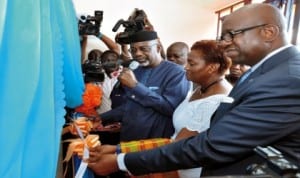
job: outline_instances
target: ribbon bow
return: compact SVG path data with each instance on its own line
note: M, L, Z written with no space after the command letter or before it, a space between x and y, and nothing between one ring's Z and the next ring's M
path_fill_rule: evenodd
M67 153L65 157L64 161L69 161L73 154L79 154L77 155L82 156L83 154L85 143L86 143L88 148L92 148L96 146L100 145L99 137L100 136L91 134L92 135L89 135L83 140L79 138L77 139L69 139L65 141L67 142L71 142L68 147Z

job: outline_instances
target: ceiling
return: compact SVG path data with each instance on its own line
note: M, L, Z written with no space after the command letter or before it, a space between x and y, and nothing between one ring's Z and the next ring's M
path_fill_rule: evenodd
M211 10L214 10L215 11L222 8L234 3L241 1L242 0L198 0L202 2L200 3L207 8Z

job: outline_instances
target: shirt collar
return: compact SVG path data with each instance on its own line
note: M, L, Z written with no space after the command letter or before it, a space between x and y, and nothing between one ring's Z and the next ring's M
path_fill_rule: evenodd
M271 58L271 56L273 56L281 51L282 51L287 48L292 46L292 44L287 44L289 45L286 45L277 49L273 51L267 55L259 62L250 68L249 70L251 70L251 72L252 72L258 68L260 66L267 60Z

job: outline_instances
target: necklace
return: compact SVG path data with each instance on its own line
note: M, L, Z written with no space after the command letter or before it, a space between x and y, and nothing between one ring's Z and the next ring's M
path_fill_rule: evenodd
M201 87L200 91L201 89L201 93L205 93L207 90L208 89L212 86L218 83L224 79L222 78L219 79L211 83L207 86L205 87Z

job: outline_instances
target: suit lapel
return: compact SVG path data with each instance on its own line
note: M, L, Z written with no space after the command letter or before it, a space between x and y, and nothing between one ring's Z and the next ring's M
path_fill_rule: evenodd
M234 107L239 104L240 104L242 97L247 90L248 90L251 85L255 80L255 78L262 74L261 73L259 70L255 70L257 71L252 72L242 83L234 87L231 91L229 95L230 98L231 96L234 100L234 102L232 103L221 103L220 105L214 114L212 118L212 120L211 124L215 123L215 122L229 111Z
M213 115L211 121L211 125L215 123L215 122L229 111L234 107L240 104L244 96L244 93L251 88L251 85L255 83L255 81L257 78L270 70L274 69L276 66L287 60L293 55L294 55L300 52L299 51L296 47L288 47L288 48L281 51L273 56L272 56L261 65L246 78L241 84L234 87L230 93L229 96L233 98L235 102L231 103L221 103L217 110L216 111Z
M279 65L285 61L287 61L291 56L296 54L299 52L296 47L289 47L272 56L268 59L262 64L254 71L239 85L233 88L229 95L235 99L242 97L242 94L254 83L257 78L258 77L271 70L275 68Z

